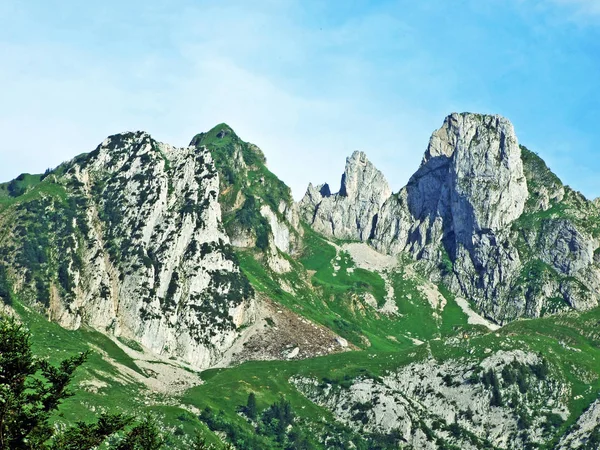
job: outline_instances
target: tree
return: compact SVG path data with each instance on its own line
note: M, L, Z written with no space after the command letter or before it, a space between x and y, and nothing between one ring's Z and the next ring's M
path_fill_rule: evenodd
M265 428L266 434L271 434L276 436L277 440L281 442L284 440L288 425L291 425L294 421L295 416L291 406L290 402L281 397L279 401L273 404L266 410L262 413L262 422Z
M8 279L6 268L1 262L0 265L0 301L8 305L12 305L12 294L10 286Z
M214 446L211 444L207 444L206 441L200 432L196 432L196 433L191 449L194 450L213 450Z
M34 356L31 350L30 335L14 318L0 316L0 450L90 450L97 447L113 434L124 429L134 419L118 414L102 414L96 423L88 424L80 421L58 434L50 422L51 417L63 400L74 395L67 389L77 368L83 364L88 356L88 352L63 360L57 367ZM147 418L132 429L118 445L118 450L158 450L162 444L157 428L151 419Z
M53 439L49 448L52 450L78 450L95 448L104 442L107 437L116 431L121 429L132 421L132 417L126 417L119 415L102 415L96 424L87 424L83 422L78 422L73 426Z
M257 410L256 397L254 393L250 393L247 400L247 404L245 408L245 412L246 416L252 420L255 420L257 416Z
M134 427L116 447L116 450L160 450L164 444L161 434L155 421L151 416L146 415L142 421Z
M34 449L53 448L46 443L54 436L54 429L49 421L53 412L57 410L61 402L73 394L67 389L75 371L87 358L87 352L64 360L57 366L53 366L47 361L38 359L32 354L29 333L12 318L0 317L0 449ZM118 416L103 416L103 422L97 428L86 430L95 434L94 442L104 438L125 426L126 421ZM90 448L96 445L91 445L87 447L81 445L79 449ZM81 432L84 424L79 424ZM66 434L70 433L74 430L68 430Z

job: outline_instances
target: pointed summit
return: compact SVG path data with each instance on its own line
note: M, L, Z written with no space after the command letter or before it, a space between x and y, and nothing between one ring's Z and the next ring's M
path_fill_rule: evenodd
M300 204L301 211L304 218L315 230L329 236L345 239L353 239L365 241L370 238L377 221L377 213L385 201L391 194L391 190L384 176L368 159L364 152L356 151L347 159L345 170L342 176L340 189L337 194L331 195L327 184L315 187L311 184Z
M233 129L225 123L220 123L212 128L207 132L200 133L193 137L190 143L190 146L207 146L211 144L217 144L229 143L233 140L239 140L239 138Z

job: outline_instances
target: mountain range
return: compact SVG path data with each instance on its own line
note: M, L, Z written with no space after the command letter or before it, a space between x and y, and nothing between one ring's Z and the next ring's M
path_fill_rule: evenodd
M97 148L40 175L23 174L0 186L0 295L5 313L17 315L31 330L35 350L52 358L92 348L96 356L76 381L85 402L66 401L57 423L75 421L101 410L156 412L173 448L187 448L197 430L217 446L229 441L237 448L502 448L598 448L600 441L600 204L563 184L538 155L520 144L510 121L498 115L452 113L433 134L418 169L401 191L393 192L383 174L358 150L348 157L340 185L310 184L302 200L295 202L288 187L267 168L265 155L256 145L243 141L226 123L193 137L188 147L178 148L156 141L146 132L128 132L107 137ZM293 414L273 425L272 414L285 399ZM260 414L250 417L244 407L250 393L257 398Z

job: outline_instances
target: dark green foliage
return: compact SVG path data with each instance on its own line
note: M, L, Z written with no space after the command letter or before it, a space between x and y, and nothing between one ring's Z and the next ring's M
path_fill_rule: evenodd
M492 391L492 397L490 401L490 406L503 406L504 402L501 394L499 381L495 371L490 369L482 375L482 383L487 387L491 387Z
M0 301L7 305L11 305L13 300L13 295L9 280L8 281L8 276L6 268L4 264L0 263Z
M142 421L133 427L116 447L115 450L159 450L163 448L164 440L158 428L156 421L150 416L145 416Z
M529 377L534 376L540 380L545 380L549 372L549 368L547 359L543 358L539 364L529 365L518 362L516 360L505 366L502 371L502 378L506 386L509 386L513 384L517 384L521 394L525 394L529 388Z
M560 415L554 413L546 414L546 420L544 423L543 428L545 433L550 433L555 431L560 428L564 421Z
M93 449L102 444L108 437L121 430L132 422L132 418L123 416L118 414L115 415L105 414L100 417L96 423L90 424L83 422L78 422L74 425L54 438L49 446L49 450L76 450Z
M36 197L15 205L15 212L18 218L18 224L13 231L18 244L11 259L4 261L15 266L15 271L23 271L25 284L20 290L25 292L23 298L40 303L45 306L49 305L51 285L62 287L59 292L63 298L69 298L75 287L73 274L83 269L84 263L80 255L81 249L80 235L89 231L85 217L86 203L80 196L73 196L67 200L49 195ZM41 186L52 186L48 179Z
M254 393L250 393L248 397L247 403L245 407L244 412L248 418L252 420L256 419L257 415L257 410L256 397Z
M18 197L24 194L25 192L25 188L17 183L17 180L12 180L8 185L8 191L10 196L14 197Z
M163 306L164 309L172 308L176 306L174 301L174 297L176 293L179 286L179 276L178 272L174 271L171 277L165 298Z
M526 430L530 428L533 424L533 422L532 418L527 412L523 410L521 410L517 411L517 413L518 418L517 423L518 428L522 430Z
M368 417L367 412L372 409L372 405L368 403L356 403L351 407L351 412L353 412L352 420L366 424L368 421Z
M74 286L73 282L69 273L68 263L64 260L59 264L58 271L58 280L60 284L66 292L70 292Z
M85 353L63 360L57 367L47 361L36 358L32 353L29 333L12 318L0 317L0 450L18 449L29 450L72 450L83 450L92 449L104 441L106 437L121 429L131 420L118 415L102 415L94 425L80 422L58 434L50 420L63 400L73 395L68 388L76 370L86 359L89 354Z
M268 246L268 237L271 229L267 219L262 216L259 211L260 208L256 200L253 196L249 196L245 201L241 209L236 212L235 217L238 224L245 229L252 230L256 235L256 247L264 251Z
M502 373L502 377L505 383L508 385L514 384L516 381L515 375L510 366L508 365L507 365L503 368Z
M453 386L453 379L451 375L449 374L445 374L442 379L445 385L449 387Z
M271 405L267 410L263 412L259 426L259 432L262 434L271 435L276 437L277 441L282 442L284 441L288 425L292 425L294 421L295 415L292 409L290 402L281 397L279 401Z
M211 445L206 443L206 441L201 434L197 432L194 437L194 439L191 445L191 450L210 450L215 448Z
M592 431L582 447L579 447L583 450L597 450L600 446L600 425L597 425Z
M27 192L29 188L33 187L40 183L43 178L43 175L33 175L25 173L20 175L15 179L11 181L6 185L6 189L10 197L16 198L21 196Z
M441 252L442 256L439 269L445 274L450 274L452 273L454 268L454 264L448 252L444 246L441 246Z
M53 170L54 169L48 168L44 171L44 173L45 174L41 175L40 180L42 181L46 178L51 174L52 174Z
M126 338L122 336L120 336L116 339L122 343L133 350L140 352L144 351L143 347L137 342L134 340Z
M36 300L45 307L49 307L50 303L50 294L49 287L47 283L41 274L37 274L35 280L35 284Z
M275 402L259 415L257 410L255 414L258 423L253 433L249 433L239 426L227 420L222 411L215 415L209 406L203 410L199 417L202 422L206 423L211 430L224 432L237 449L244 450L251 450L261 448L293 450L311 450L316 448L312 441L296 422L296 416L289 401L281 397L279 401ZM248 411L256 408L254 394L249 394L247 405L237 410L242 412L250 418ZM329 447L333 448L345 448L343 447Z
M228 420L222 410L216 415L211 408L207 407L199 414L199 419L203 422L213 431L217 431L224 432L227 436L229 440L235 444L238 450L250 450L264 448L279 448L271 445L271 441L253 432L249 432L242 428L238 425Z
M461 436L462 430L458 423L454 422L448 426L448 429L450 433L454 438L458 438Z
M547 377L549 373L549 365L547 359L543 358L540 364L535 365L531 366L531 370L534 375L539 379L544 381Z

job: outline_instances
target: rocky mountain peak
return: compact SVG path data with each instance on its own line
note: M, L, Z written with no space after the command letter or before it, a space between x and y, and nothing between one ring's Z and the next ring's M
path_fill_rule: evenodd
M364 152L356 151L347 159L339 193L331 195L328 183L315 187L310 184L304 197L300 203L301 213L306 221L311 224L316 230L326 235L346 239L366 240L370 238L377 220L377 213L380 207L391 194L391 190L387 181L384 176L368 159Z
M473 300L487 316L500 322L524 315L537 316L545 306L545 298L564 298L564 305L591 305L596 304L571 286L573 280L561 279L561 273L576 274L590 287L597 284L591 265L591 249L596 245L569 220L559 214L537 217L538 211L546 211L565 197L565 189L537 156L520 146L510 121L498 115L460 114L448 115L441 127L433 133L420 167L403 189L384 204L380 211L372 243L380 251L394 254L406 252L429 265L435 277L443 278L458 294ZM537 277L546 276L545 286L526 290L522 288L523 280L529 277L534 266L541 270ZM548 267L537 266L531 255L541 256ZM555 244L561 239L582 252L565 251L567 244ZM577 264L571 265L569 258L577 260Z
M29 278L22 280L22 296L46 308L50 318L70 329L85 325L139 342L153 351L178 357L197 367L205 367L215 363L239 336L238 328L253 319L253 290L239 268L223 226L219 201L219 175L210 152L204 148L178 148L158 142L143 132L127 132L108 137L91 153L71 160L53 181L55 189L74 200L70 204L46 195L28 205L20 214L32 240L41 235L31 224L44 220L44 210L52 210L56 223L43 223L44 242L59 250L45 256L43 266L28 258L18 257L25 250L17 249L12 263ZM34 276L41 281L32 284Z
M511 122L507 119L499 115L487 115L465 112L461 113L452 113L445 118L442 126L432 134L423 162L427 162L429 159L442 156L451 157L456 149L460 142L468 141L472 140L475 136L485 134L484 130L492 131L497 130L511 136L514 136L514 129Z
M523 170L520 147L512 125L508 120L500 116L483 115L465 113L449 115L446 119L443 126L433 134L427 154L451 155L452 159L450 174L452 186L451 204L455 230L460 232L465 222L470 223L478 231L487 229L496 230L503 228L522 214L528 194L527 185Z
M233 168L237 171L245 170L248 165L266 164L266 157L260 148L253 144L243 141L227 123L222 123L213 127L207 132L203 132L198 134L193 137L189 145L195 147L206 147L212 154L218 167L227 166Z
M208 132L202 134L215 137L218 139L222 139L227 137L232 138L239 138L235 132L232 127L225 123L220 123L211 128Z
M293 253L298 243L301 232L297 207L293 200L290 189L267 168L265 156L261 149L254 144L243 141L227 124L219 124L207 132L196 135L191 141L191 145L200 151L206 150L211 154L220 176L220 189L219 202L224 213L233 216L236 220L228 220L225 229L233 245L242 248L256 248L267 254L270 267L279 272L292 270L288 261L278 253Z
M391 193L388 183L383 175L368 159L365 153L360 151L355 151L351 156L346 159L346 164L344 173L342 177L339 195L352 198L359 198L365 194L371 194L375 192L378 195L383 195L387 198ZM371 188L366 190L365 188Z

